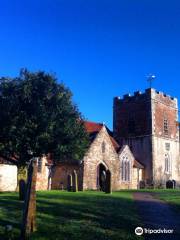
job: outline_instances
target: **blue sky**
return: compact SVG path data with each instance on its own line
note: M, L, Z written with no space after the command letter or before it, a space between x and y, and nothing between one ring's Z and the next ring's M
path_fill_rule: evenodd
M153 86L158 90L180 99L180 19L180 2L173 0L96 0L21 0L5 1L0 0L0 76L14 76L18 75L20 68L25 67L32 71L41 70L56 73L57 77L70 87L74 95L74 100L78 105L80 110L87 119L100 122L104 121L112 129L112 105L114 96L121 96L127 93L132 93L137 90L145 91L143 90L149 87L145 77L150 73L154 73L156 76Z

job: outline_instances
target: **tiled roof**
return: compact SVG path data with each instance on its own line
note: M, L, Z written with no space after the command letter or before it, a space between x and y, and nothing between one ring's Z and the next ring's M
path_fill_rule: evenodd
M134 159L134 162L133 167L143 169L144 167L141 163Z
M103 124L101 123L97 123L89 121L84 121L84 125L87 132L89 133L91 140L94 140L97 134L98 132L99 134L99 132L103 126ZM116 151L120 150L119 149L119 145L112 136L112 132L105 126L108 133L111 141Z
M103 125L104 124L87 121L84 121L84 125L86 130L88 133L99 132L101 129Z

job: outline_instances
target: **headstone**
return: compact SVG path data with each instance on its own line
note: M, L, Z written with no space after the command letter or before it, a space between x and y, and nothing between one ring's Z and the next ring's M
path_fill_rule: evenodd
M139 187L140 189L144 189L145 187L145 181L142 181L142 179L139 183Z
M78 183L77 174L75 170L74 170L72 175L73 185L73 192L78 192Z
M111 173L108 169L106 172L106 182L105 193L107 193L111 194L112 192L111 176Z
M35 231L36 231L36 187L37 169L37 158L34 158L31 162L29 166L28 172L28 176L27 189L26 196L24 204L23 215L23 220L21 232L21 239L24 240L28 239L30 234L31 233Z
M174 185L173 181L169 180L166 182L166 188L169 189L173 189L173 185Z
M63 190L64 190L64 186L63 182L60 182L60 189Z
M72 184L73 186L72 181L72 175L68 175L67 185L67 189L68 191L72 191Z
M177 188L176 187L176 181L174 180L172 180L173 184L173 189Z
M51 190L52 180L52 167L50 166L48 166L48 185L47 190Z
M19 198L22 202L23 201L25 200L26 192L26 183L24 179L21 179L19 182Z

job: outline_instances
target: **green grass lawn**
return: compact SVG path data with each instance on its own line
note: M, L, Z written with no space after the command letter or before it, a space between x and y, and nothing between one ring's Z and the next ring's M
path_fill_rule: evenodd
M116 192L111 195L103 194L105 193L91 191L74 193L62 191L37 192L37 221L38 231L31 236L31 239L56 240L118 240L137 239L141 240L144 238L138 237L134 234L135 227L142 225L139 220L134 202L132 198L132 191L126 191ZM18 199L18 193L0 193L0 239L5 239L4 232L4 226L8 224L13 225L14 239L18 239L21 220L22 208L23 204Z
M180 214L180 190L174 190L167 189L163 190L157 190L151 191L155 194L154 196L166 202L172 206L174 210L178 211Z

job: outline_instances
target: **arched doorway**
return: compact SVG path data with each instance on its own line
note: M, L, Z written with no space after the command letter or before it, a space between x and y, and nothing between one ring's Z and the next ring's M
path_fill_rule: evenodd
M110 171L108 169L103 163L101 163L98 165L97 172L97 188L101 191L102 191L106 192L107 190L107 186L109 186L110 182L111 178L110 180L111 176Z

